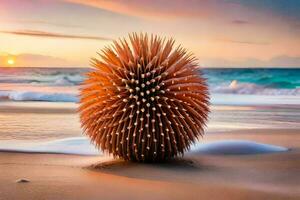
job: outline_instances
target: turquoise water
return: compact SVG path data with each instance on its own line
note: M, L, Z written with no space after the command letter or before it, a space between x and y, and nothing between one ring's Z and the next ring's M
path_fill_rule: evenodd
M219 84L230 83L235 80L241 83L249 83L268 88L289 89L295 89L300 87L300 69L277 69L272 69L204 69L203 71L205 75L208 79L210 85L214 86Z
M90 69L84 68L0 68L0 99L19 101L47 101L51 102L55 101L62 102L74 102L78 101L78 86L84 79L84 74ZM206 77L209 85L210 93L213 95L217 94L244 95L284 96L295 96L300 97L300 69L256 69L240 68L238 69L204 69L202 70L204 77Z
M212 87L222 84L226 83L230 83L234 80L243 83L249 83L271 88L279 88L294 89L300 87L300 69L287 69L269 68L271 69L263 68L259 69L239 68L226 68L222 69L204 69L202 70L208 81ZM90 69L84 68L29 68L0 68L0 83L19 83L28 84L59 85L76 85L80 83L84 78L82 75Z

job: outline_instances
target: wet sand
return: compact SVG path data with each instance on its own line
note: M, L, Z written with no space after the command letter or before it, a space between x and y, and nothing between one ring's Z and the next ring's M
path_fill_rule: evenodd
M216 140L229 138L234 139L250 139L254 141L284 146L290 148L289 152L251 155L215 155L187 154L182 158L160 164L141 164L116 160L106 156L87 156L47 154L14 153L0 152L0 199L101 199L229 199L300 199L300 191L298 187L300 183L300 139L298 130L265 130L242 131L238 133L230 132L206 135L205 140ZM20 179L25 179L31 181L27 183L16 183Z
M173 199L226 199L230 200L239 199L273 199L300 199L300 144L299 113L296 107L283 107L213 106L211 117L207 132L200 142L234 139L251 141L287 147L290 151L278 153L246 155L207 155L196 153L188 153L183 157L170 162L159 164L141 164L116 160L106 156L80 156L76 155L0 152L0 200L23 199L63 200L73 199L96 200L103 199L107 200L114 199ZM60 138L77 137L82 135L74 103L46 103L28 102L24 103L2 102L0 106L0 140L19 141L46 141ZM29 180L29 182L17 183L21 179Z

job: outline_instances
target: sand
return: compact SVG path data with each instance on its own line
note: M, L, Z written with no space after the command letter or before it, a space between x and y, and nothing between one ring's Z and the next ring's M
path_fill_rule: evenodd
M243 139L288 147L290 151L281 153L246 155L212 155L188 154L181 158L164 164L141 164L116 160L106 156L87 156L51 154L16 153L0 152L0 199L49 199L53 200L60 199L133 199L226 199L230 200L239 199L300 199L300 192L299 188L300 182L300 138L298 130L265 130L257 130L211 134L205 135L205 140L212 141L223 139ZM18 183L21 178L30 181Z

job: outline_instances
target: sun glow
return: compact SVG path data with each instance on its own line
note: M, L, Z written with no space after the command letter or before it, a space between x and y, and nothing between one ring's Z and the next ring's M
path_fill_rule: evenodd
M8 65L14 65L15 64L15 60L13 59L8 59L7 62Z

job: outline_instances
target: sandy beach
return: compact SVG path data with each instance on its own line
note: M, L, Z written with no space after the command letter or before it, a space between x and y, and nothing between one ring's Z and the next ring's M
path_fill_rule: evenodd
M241 155L211 155L193 151L186 153L184 157L168 162L160 164L141 164L116 160L106 155L82 155L12 152L0 152L0 200L27 199L123 199L221 199L300 199L300 192L298 186L300 182L300 138L297 120L298 113L296 106L212 106L212 111L206 134L199 142L203 143L228 140L242 140L285 147L290 150L276 153ZM1 144L6 141L14 145L30 142L40 144L44 141L51 141L56 139L78 137L82 136L76 111L76 104L72 103L16 102L2 102L0 106L1 118ZM25 183L18 183L22 179L30 181Z
M300 193L298 186L300 182L300 139L298 131L278 130L252 130L239 133L219 133L215 135L211 134L206 136L204 140L217 140L226 138L237 139L249 139L261 142L285 146L291 148L289 152L280 153L253 155L205 155L189 154L181 158L168 163L156 164L141 164L121 161L105 156L84 156L48 154L12 153L0 152L0 199L104 199L226 199L299 199ZM16 183L20 179L25 179L31 181L27 183ZM271 134L266 137L263 133Z

